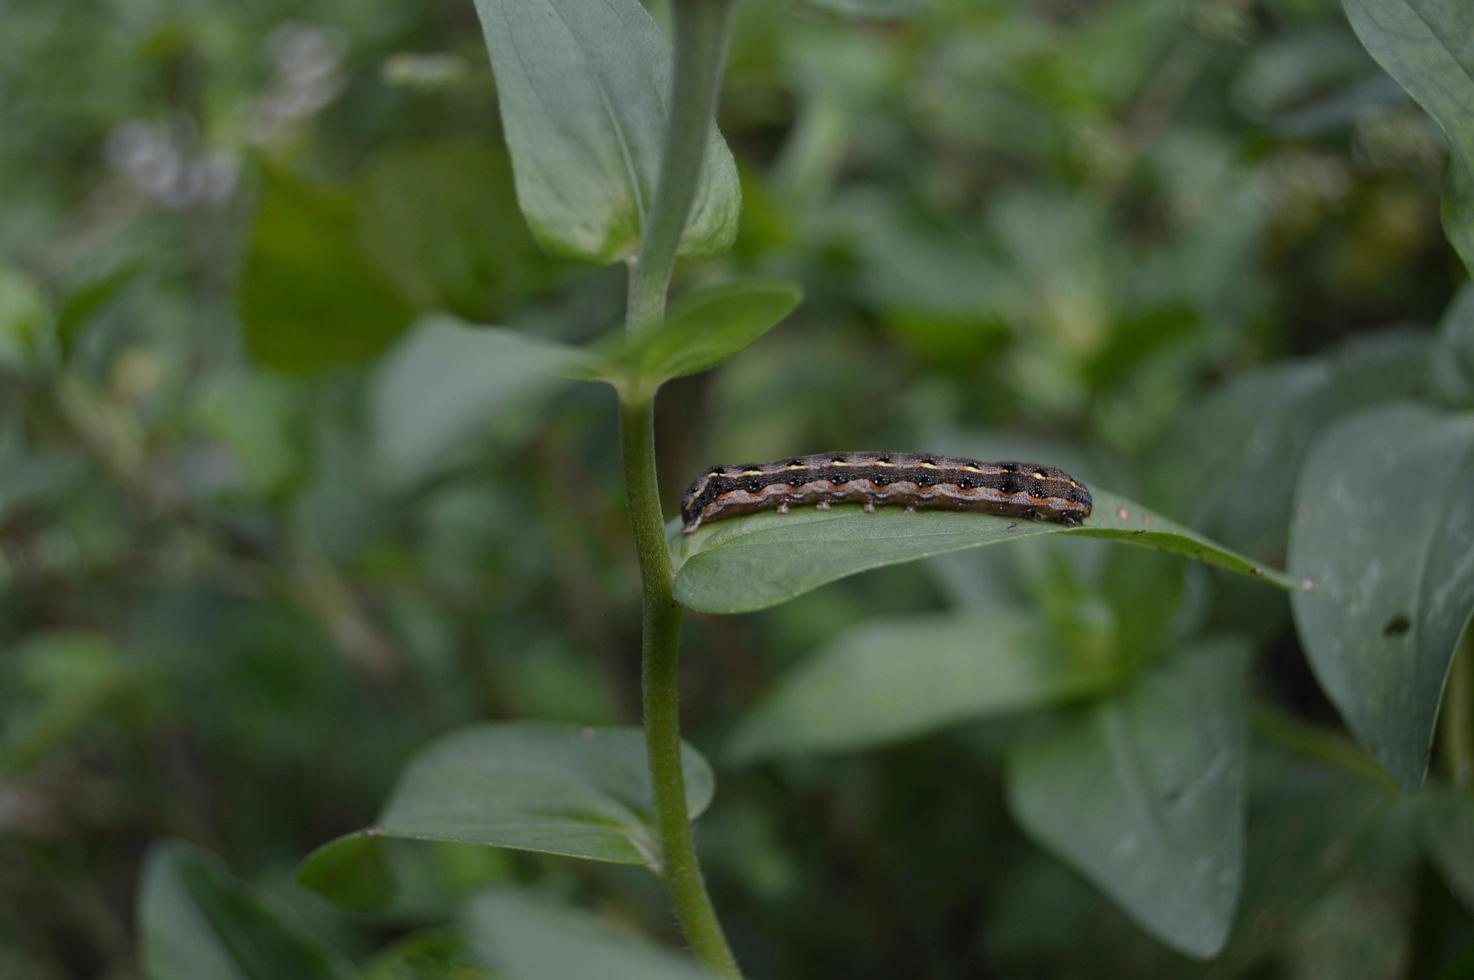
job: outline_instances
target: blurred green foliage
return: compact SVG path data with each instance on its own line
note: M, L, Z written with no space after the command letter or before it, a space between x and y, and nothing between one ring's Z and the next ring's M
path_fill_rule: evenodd
M471 3L23 1L7 6L0 48L0 814L0 977L205 976L228 960L245 976L297 975L483 976L551 944L571 962L684 975L685 966L545 905L575 901L660 940L676 940L658 889L639 869L443 843L382 842L397 900L370 914L339 909L291 878L301 858L379 815L410 760L448 730L490 718L611 726L637 722L639 610L607 388L540 383L567 344L598 339L619 319L622 275L544 254L524 221L476 11ZM1439 222L1445 167L1467 161L1467 125L1428 116L1373 62L1335 0L742 0L718 121L735 158L744 206L732 253L681 265L679 292L742 275L800 281L804 305L721 370L668 383L657 417L667 511L702 466L836 448L891 447L1051 460L1266 564L1285 568L1296 509L1322 486L1300 468L1318 439L1355 411L1402 399L1471 405L1471 293L1445 314L1465 273ZM716 768L717 801L698 826L707 874L733 943L752 976L1455 976L1472 961L1468 792L1397 795L1310 677L1283 593L1157 554L1052 538L879 570L747 617L691 617L683 645L686 736ZM1166 838L1115 888L1108 820L1069 826L1082 792L1118 816L1150 796L1109 801L1090 778L1132 761L1176 788L1179 767L1214 769L1190 822L1243 883L1175 892ZM1186 713L1135 749L1097 735L1154 699ZM993 668L957 656L946 637L985 637L1042 659ZM1201 964L1172 951L1215 952L1220 922L1152 925L1204 909L1233 919L1220 959ZM1227 784L1248 795L1246 816L1212 808ZM256 967L231 946L255 935L268 947ZM1446 213L1468 203L1455 165ZM905 661L907 638L928 638L929 658Z

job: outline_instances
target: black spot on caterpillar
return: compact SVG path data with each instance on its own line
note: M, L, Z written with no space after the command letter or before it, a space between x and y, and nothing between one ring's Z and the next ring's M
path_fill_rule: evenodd
M712 467L692 484L681 501L684 533L693 533L701 524L733 516L767 510L785 512L792 506L861 503L869 511L880 505L902 505L909 509L945 509L1027 517L1077 526L1092 512L1092 498L1086 487L1056 467L1022 462L982 462L971 459L924 454L849 452L793 457L771 463Z

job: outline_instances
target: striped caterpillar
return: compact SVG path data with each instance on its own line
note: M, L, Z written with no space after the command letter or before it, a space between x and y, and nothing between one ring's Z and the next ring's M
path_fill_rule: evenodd
M713 467L693 482L681 501L682 530L689 535L704 523L768 509L786 514L792 506L813 505L825 511L834 503L860 503L871 514L880 505L901 504L908 510L945 509L1042 519L1077 527L1092 511L1089 489L1056 467L1020 462L986 462L930 454L845 452L794 457L765 464Z

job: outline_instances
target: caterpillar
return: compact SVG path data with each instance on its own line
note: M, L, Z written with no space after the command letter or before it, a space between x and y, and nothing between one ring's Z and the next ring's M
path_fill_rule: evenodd
M837 503L859 503L872 514L877 506L900 504L908 510L944 509L1041 519L1077 527L1092 511L1092 498L1086 487L1056 467L1016 461L991 462L929 454L866 452L844 452L793 457L769 463L712 467L693 482L680 503L684 533L690 534L704 523L769 509L785 514L793 506L813 505L822 511Z

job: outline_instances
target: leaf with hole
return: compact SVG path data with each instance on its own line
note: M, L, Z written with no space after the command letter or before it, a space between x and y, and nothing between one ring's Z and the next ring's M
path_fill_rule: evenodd
M1350 728L1404 788L1411 790L1422 784L1438 708L1456 644L1474 609L1474 423L1469 415L1445 415L1422 405L1394 404L1357 414L1329 430L1314 447L1300 474L1289 546L1289 567L1294 574L1312 580L1318 588L1291 597L1297 628L1317 679Z

